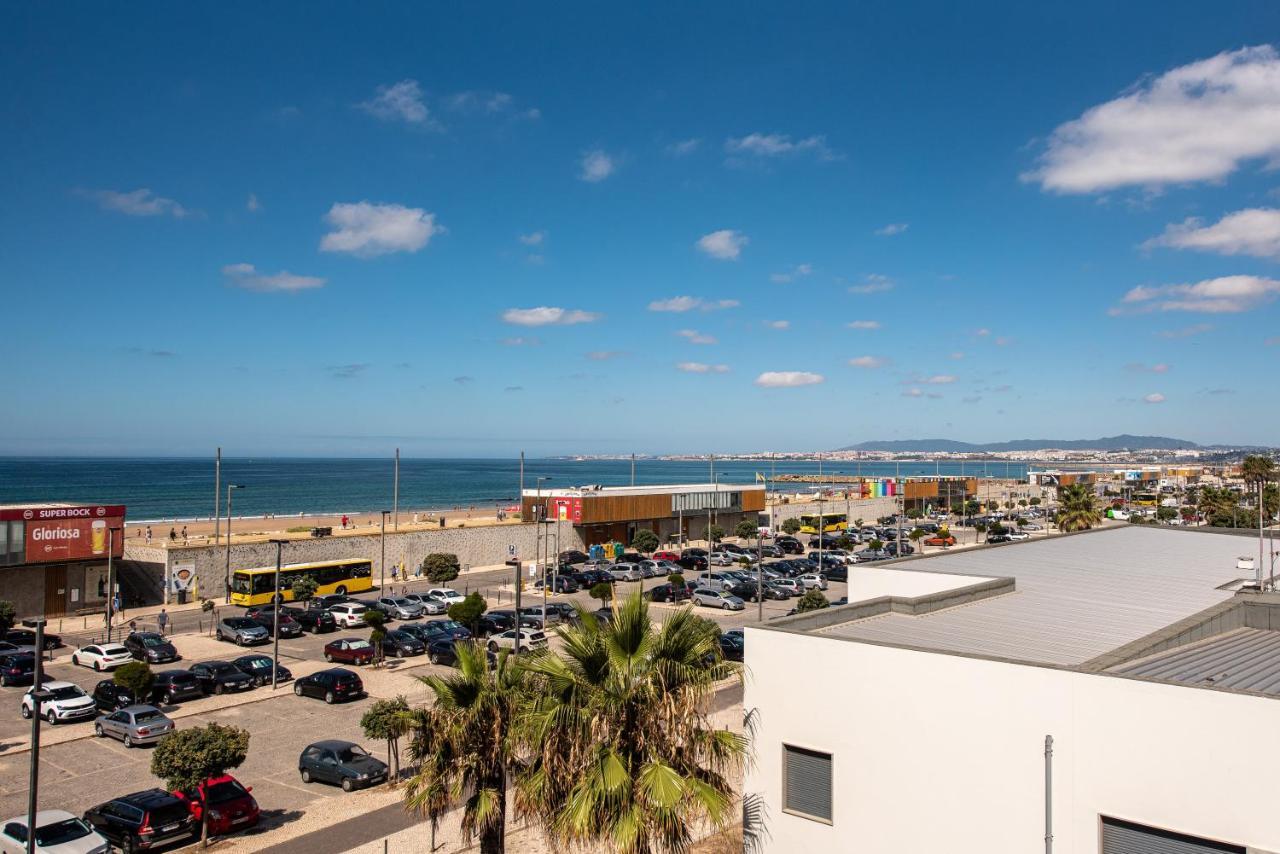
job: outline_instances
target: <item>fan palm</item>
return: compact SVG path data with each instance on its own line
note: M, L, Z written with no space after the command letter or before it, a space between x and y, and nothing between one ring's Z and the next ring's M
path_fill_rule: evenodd
M716 682L739 675L738 667L721 659L716 625L683 608L655 629L641 596L634 594L618 605L610 623L581 610L581 626L560 629L564 651L534 656L521 663L530 683L517 724L521 741L530 752L529 763L518 777L515 801L520 814L538 819L552 843L568 846L604 843L621 854L688 851L700 820L718 828L733 819L733 790L729 776L748 756L747 736L715 728L708 715Z
M1057 515L1058 526L1063 531L1087 530L1100 522L1101 515L1097 507L1094 493L1082 484L1072 484L1062 488L1059 498L1059 507Z
M1242 474L1245 482L1253 486L1259 507L1259 523L1261 527L1262 509L1263 505L1262 496L1264 486L1276 476L1275 466L1270 457L1259 455L1250 455L1245 458L1242 464Z
M456 648L458 671L446 677L432 676L418 677L433 691L435 702L430 708L418 711L409 754L420 765L406 786L406 807L429 818L434 828L445 811L462 804L461 832L466 843L479 836L481 854L502 854L505 845L508 775L516 763L511 727L519 695L521 674L503 651L491 666L485 650L476 642L458 642Z

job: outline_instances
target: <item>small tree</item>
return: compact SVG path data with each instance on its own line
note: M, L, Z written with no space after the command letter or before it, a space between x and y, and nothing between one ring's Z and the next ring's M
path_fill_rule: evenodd
M949 529L949 526L944 525L939 528L937 535L941 540L944 549L948 547L948 542L952 539L952 535Z
M883 549L885 545L884 541L878 538L873 538L868 545L871 550L878 551Z
M986 522L982 521L977 521L973 526L977 534L984 534L988 531L988 526ZM984 537L985 542L985 535Z
M479 619L487 611L487 604L483 596L476 592L470 592L462 602L451 604L447 611L448 617L465 626L475 635L476 625Z
M448 553L432 553L425 556L421 564L422 572L431 582L439 584L452 581L458 577L460 570L460 565L456 554Z
M975 499L970 499L965 504L965 509L968 515L976 515L980 510L980 502Z
M683 587L686 583L683 573L675 572L668 575L666 581L675 587Z
M922 510L916 507L908 508L905 514L908 518L913 520L922 518L924 514Z
M848 551L853 549L855 544L853 538L847 533L842 533L837 542L838 547L844 550Z
M121 666L113 672L113 683L129 690L138 703L147 703L150 697L155 678L148 664L142 661L131 661Z
M919 547L921 539L925 538L926 532L921 528L917 527L912 529L908 535L914 545Z
M589 589L589 597L600 600L602 609L607 602L613 598L613 585L607 582L598 582Z
M1011 500L1006 500L1004 504L1005 509L1012 510L1016 504Z
M1042 503L1042 499L1039 497L1033 497L1029 499L1030 505L1034 507L1038 506Z
M631 548L636 551L647 554L654 552L660 544L659 538L652 530L646 529L637 530L631 544Z
M735 529L736 536L742 539L749 540L759 537L759 529L758 525L750 520L744 519L738 523Z
M318 583L316 579L309 575L300 575L294 579L290 589L293 600L299 602L307 602L315 596L318 588Z
M1021 499L1017 502L1019 506L1024 508L1028 506L1028 502L1027 499Z
M1019 517L1016 520L1016 524L1019 529L1023 528L1028 524L1028 520L1023 518Z
M381 663L383 659L383 645L386 635L385 627L386 623L386 616L382 611L370 608L364 612L363 617L365 624L371 627L370 643L374 646L375 663Z
M159 742L152 755L150 770L153 775L165 781L167 789L193 793L209 779L220 776L242 764L247 754L250 736L247 730L210 722L204 727L179 729ZM201 842L205 847L208 843L208 805L201 803Z
M1164 521L1169 521L1177 517L1178 511L1172 507L1161 506L1157 508L1156 513L1157 519Z
M830 603L820 590L816 588L811 588L804 593L800 598L797 603L796 609L798 613L802 613L829 607Z
M723 537L725 532L723 528L716 524L712 524L709 529L709 537L712 542L719 542Z
M0 600L0 631L7 631L13 627L16 619L16 613L15 608L12 602L5 600Z
M987 529L988 535L1001 535L1007 533L1007 529L999 522L997 521L990 524Z
M388 777L388 783L393 786L398 779L400 767L399 758L399 739L408 733L413 720L413 714L406 699L402 695L391 699L377 700L365 713L360 720L360 725L366 738L387 741L387 763L392 769Z
M801 525L798 519L793 517L787 519L782 522L781 527L782 532L788 535L793 536L800 531Z

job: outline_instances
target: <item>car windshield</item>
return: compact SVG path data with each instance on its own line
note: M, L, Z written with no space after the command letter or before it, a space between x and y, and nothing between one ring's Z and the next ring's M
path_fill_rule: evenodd
M143 723L162 721L164 718L163 714L157 710L150 710L136 713L134 717L136 723L142 724Z
M250 658L241 659L239 663L255 668L268 668L272 665L272 660L264 656L259 656Z
M88 836L92 831L81 819L72 818L38 827L35 836L36 845L43 847L50 847L64 844Z
M71 685L61 687L49 690L47 699L56 701L73 699L86 696L83 690L77 686Z
M140 641L145 647L152 648L161 646L167 643L159 635L153 634L140 635Z
M416 604L415 602L407 598L399 598L392 600L396 605L401 606L406 606Z
M214 805L229 802L245 796L249 793L244 788L238 781L228 780L210 786L206 791L206 797L209 804Z
M435 625L448 629L454 629L463 628L460 623L452 620L445 620L441 621L437 621Z
M339 751L338 752L338 759L343 762L348 762L369 756L369 755L364 749L357 745L352 745Z
M460 595L455 590L451 589L441 589L437 591L438 595L445 597L456 597Z
M252 620L245 618L230 618L224 621L229 627L238 629L243 628L251 628L256 627L257 624Z
M371 643L366 640L353 640L348 642L348 648L358 650L371 648Z

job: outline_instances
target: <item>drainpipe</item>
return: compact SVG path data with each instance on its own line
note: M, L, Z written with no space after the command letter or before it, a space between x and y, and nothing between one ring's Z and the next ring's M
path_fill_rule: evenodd
M1045 773L1044 796L1045 834L1044 838L1045 854L1052 854L1053 849L1052 814L1052 772L1053 750L1053 739L1052 735L1046 735L1044 749L1044 761Z

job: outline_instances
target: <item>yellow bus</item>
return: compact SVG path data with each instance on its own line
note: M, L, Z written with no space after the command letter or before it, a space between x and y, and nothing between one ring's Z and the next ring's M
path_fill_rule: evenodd
M800 533L809 534L819 534L819 524L823 533L837 533L847 530L847 516L843 514L818 514L800 515Z
M1159 497L1153 492L1134 493L1132 502L1135 506L1154 507L1159 505Z
M352 594L372 589L372 561L368 559L345 559L284 565L280 571L280 592L283 601L291 601L294 581L301 577L312 577L317 583L316 595L333 594ZM274 592L276 567L271 566L233 571L231 583L231 603L247 607L271 603Z

